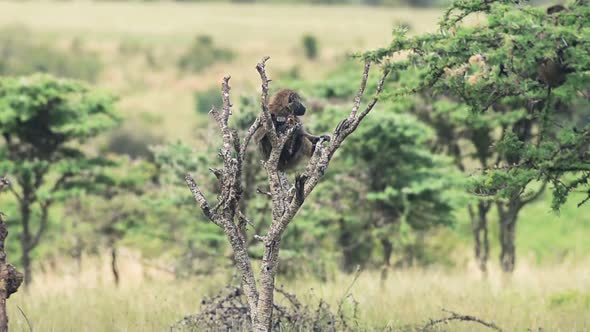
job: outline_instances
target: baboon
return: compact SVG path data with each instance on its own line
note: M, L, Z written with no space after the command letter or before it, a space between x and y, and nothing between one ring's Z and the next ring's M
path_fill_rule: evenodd
M282 171L290 169L295 166L306 157L310 157L313 153L315 149L315 144L322 138L329 142L330 138L328 135L316 136L309 133L305 130L299 117L305 114L306 108L303 104L298 93L289 89L282 89L273 95L269 104L269 111L276 131L279 136L286 133L289 128L299 124L299 128L295 131L290 139L285 143L279 159L278 169ZM258 146L264 161L268 160L270 156L272 148L271 143L264 126L260 126L254 134L254 139Z
M545 59L540 62L538 66L538 75L540 81L552 88L558 87L565 83L567 74L569 74L573 72L572 68L568 67L564 62L564 51L567 46L562 46L557 51L557 59ZM559 5L554 5L547 8L546 13L549 16L553 16L561 12L569 10L565 6L558 4ZM545 34L541 34L539 38L546 38ZM555 24L558 25L557 18L555 19Z

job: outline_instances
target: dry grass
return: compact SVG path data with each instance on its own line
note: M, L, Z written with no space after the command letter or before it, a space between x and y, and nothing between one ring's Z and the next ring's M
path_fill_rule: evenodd
M449 271L433 270L404 270L391 273L387 281L382 283L378 272L363 272L351 291L360 304L360 324L380 330L387 326L394 328L422 325L429 319L444 316L442 308L473 315L495 323L508 331L526 331L529 327L535 331L541 328L545 331L589 331L590 326L590 270L587 264L567 265L539 268L520 264L511 281L505 280L498 271L492 270L486 282L474 271L462 270ZM68 263L61 263L56 270L36 276L35 283L28 293L19 292L8 302L12 331L29 331L26 322L16 307L20 306L27 315L36 331L163 331L185 314L197 312L203 296L214 292L229 280L225 274L175 282L171 276L159 269L140 264L138 256L128 252L122 254L121 268L122 284L119 289L113 287L107 260L87 259L81 276L74 273L74 266ZM321 298L326 299L334 309L353 276L337 273L333 280L324 283L311 279L303 279L296 281L282 281L288 290L293 290L308 303L316 303ZM484 331L483 327L470 323L460 322L445 326L446 331Z
M409 22L417 33L433 29L439 15L437 10L390 9L347 6L317 6L289 5L184 3L164 2L0 2L0 25L22 24L62 45L67 45L70 39L79 38L85 46L99 52L106 61L106 69L98 84L121 97L120 107L132 121L138 121L142 113L158 117L158 125L150 128L155 134L172 140L185 139L197 144L198 140L195 136L195 126L203 122L195 116L193 93L219 84L224 75L231 73L235 96L254 92L259 81L253 66L265 55L271 56L269 74L276 79L278 74L297 66L306 79L318 79L337 64L347 52L366 50L386 45L390 42L392 28L402 22ZM196 35L211 35L215 44L235 50L237 58L229 64L216 64L199 74L178 73L175 67L178 55L185 50ZM318 38L321 57L316 61L305 60L301 46L302 36L310 32ZM120 44L135 44L155 55L159 68L151 68L145 61L147 51L142 51L132 56L118 54Z

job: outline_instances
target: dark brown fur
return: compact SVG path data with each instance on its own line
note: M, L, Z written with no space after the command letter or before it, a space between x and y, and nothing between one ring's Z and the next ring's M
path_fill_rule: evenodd
M279 136L285 134L287 130L298 124L300 125L291 138L285 144L281 153L278 165L279 170L286 170L294 167L305 158L312 155L316 144L321 137L306 132L299 117L305 113L305 107L301 101L300 97L295 91L287 89L282 89L273 96L269 104L269 109L276 131ZM258 145L261 155L266 162L270 156L272 147L266 131L262 125L257 130L253 136L255 141ZM328 141L330 137L325 137Z
M565 83L567 74L574 72L567 65L563 63L563 57L564 49L559 48L556 59L546 59L541 62L538 67L538 76L540 81L552 88L558 87ZM559 5L554 5L547 8L546 12L548 16L552 16L564 11L568 10L565 6L558 4ZM543 32L538 38L546 38ZM558 24L556 17L555 19L555 24Z

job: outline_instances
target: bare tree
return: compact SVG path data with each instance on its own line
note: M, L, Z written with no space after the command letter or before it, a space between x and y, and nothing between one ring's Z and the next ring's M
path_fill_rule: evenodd
M8 317L6 311L6 301L11 295L17 291L23 280L23 274L19 272L10 264L6 263L5 240L8 234L8 233L4 218L4 214L0 211L0 332L8 332ZM0 177L0 191L11 184L5 177Z
M253 331L269 331L271 327L276 273L282 236L305 200L310 194L323 176L334 154L343 142L358 126L363 119L375 106L389 71L385 68L376 90L375 95L364 110L360 110L361 99L364 95L371 65L370 61L366 61L359 90L354 100L352 109L347 118L343 119L335 129L331 140L325 145L327 138L320 139L303 173L296 175L292 184L285 173L278 170L278 164L282 148L297 130L299 125L295 124L284 133L280 134L275 130L268 107L268 98L269 80L267 76L265 66L269 57L264 57L256 67L262 82L261 105L262 112L245 134L244 138L240 140L237 130L228 127L228 121L231 111L229 76L224 77L222 87L223 110L219 111L214 108L209 112L220 127L223 140L223 146L220 153L223 163L223 169L211 169L218 179L220 187L217 205L211 206L191 175L187 174L185 180L194 198L207 218L223 229L232 248L236 265L241 274L243 290L248 302L250 317ZM254 133L260 126L264 126L272 144L272 151L269 158L263 165L268 177L272 205L271 224L266 234L262 236L255 234L256 239L263 242L264 248L261 267L257 282L247 250L246 227L251 223L240 209L240 202L243 193L242 176L245 154L249 143Z

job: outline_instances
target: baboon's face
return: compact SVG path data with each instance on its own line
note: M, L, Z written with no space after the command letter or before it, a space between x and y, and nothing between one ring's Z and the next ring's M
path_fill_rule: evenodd
M301 116L305 114L306 110L306 109L302 102L301 101L300 96L295 93L293 93L289 95L288 106L289 110L295 115L297 116Z

